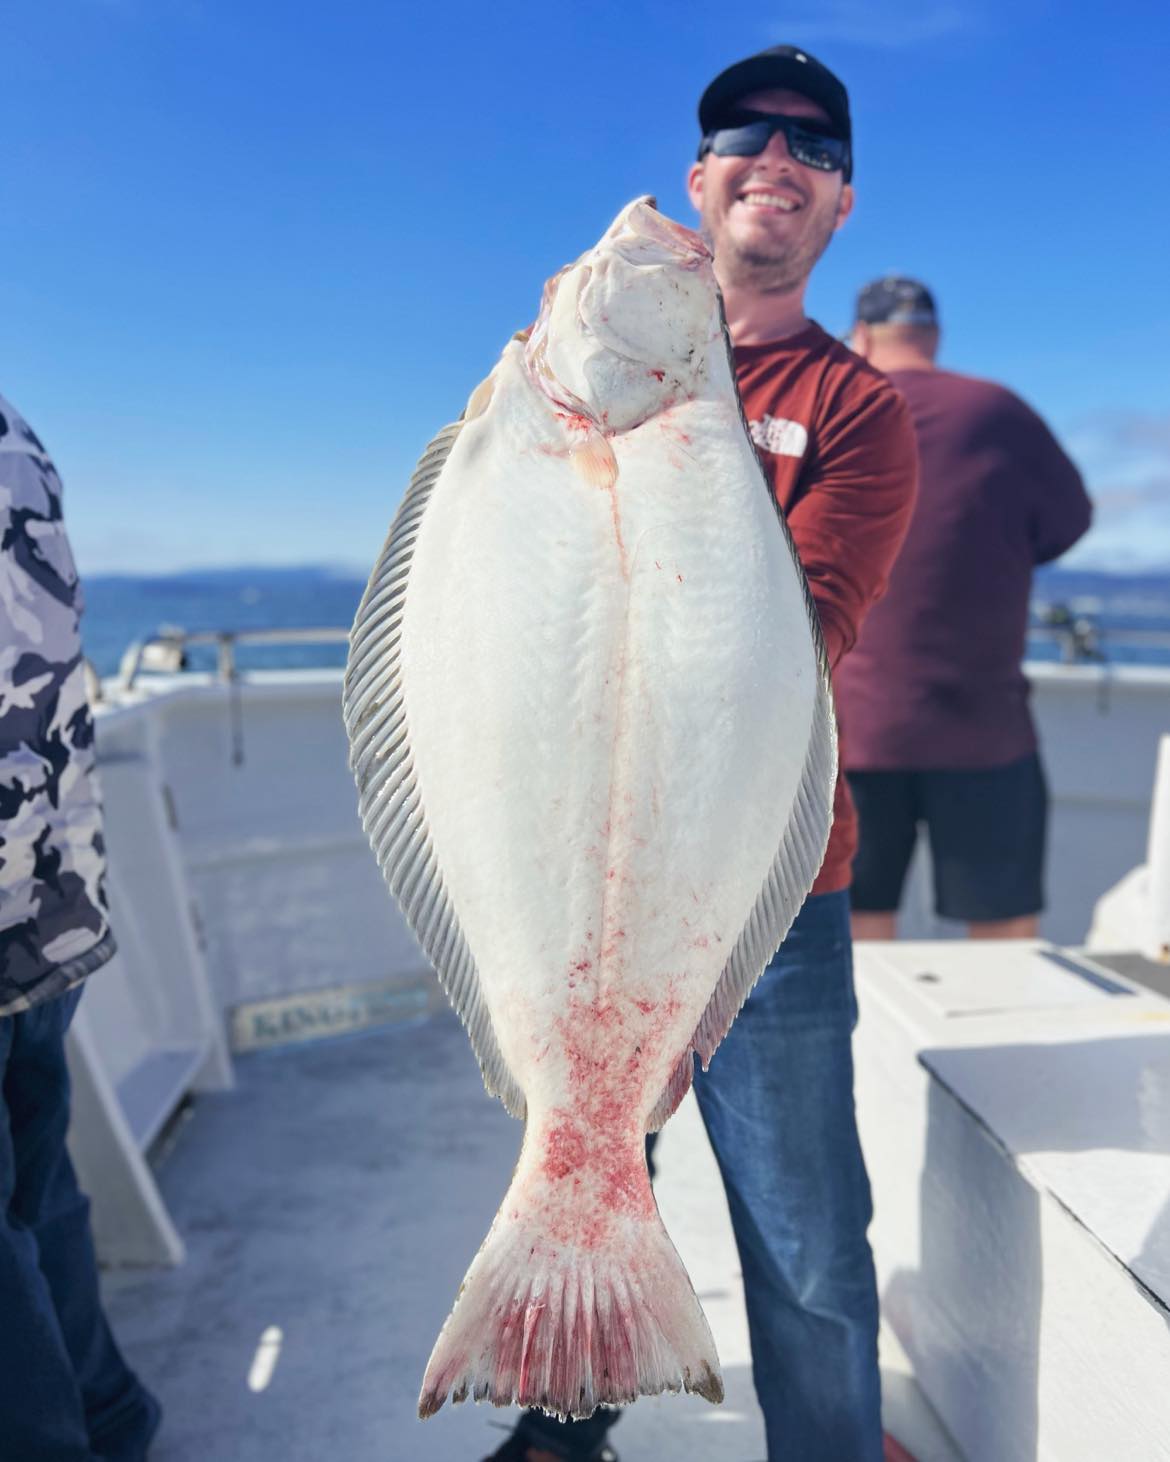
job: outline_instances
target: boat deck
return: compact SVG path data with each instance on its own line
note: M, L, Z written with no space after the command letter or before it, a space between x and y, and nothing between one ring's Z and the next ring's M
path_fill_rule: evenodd
M123 1349L164 1404L166 1416L151 1462L322 1462L476 1462L498 1446L515 1413L465 1403L421 1424L414 1409L425 1359L507 1185L522 1131L484 1091L466 1037L453 1016L442 1016L245 1056L237 1061L235 1091L198 1097L158 1144L152 1158L163 1197L187 1243L187 1262L174 1270L110 1270L104 1280L111 1317ZM656 1189L663 1217L702 1299L722 1359L727 1398L720 1408L693 1397L643 1398L623 1415L612 1437L625 1462L696 1458L708 1462L763 1462L763 1426L754 1395L738 1264L718 1174L693 1099L689 1098L662 1134ZM883 1334L883 1382L888 1429L922 1462L957 1462L958 1455L918 1392L895 1342Z

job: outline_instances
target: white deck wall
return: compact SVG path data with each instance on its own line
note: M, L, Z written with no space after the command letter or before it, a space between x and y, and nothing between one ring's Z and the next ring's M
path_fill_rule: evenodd
M413 987L426 977L426 966L386 889L359 822L340 711L340 674L325 671L259 674L232 688L195 676L147 686L134 712L156 723L161 764L214 988L224 1011L245 1002L338 986L399 980Z
M382 882L359 823L340 708L339 671L254 673L231 688L200 675L151 680L112 716L150 718L212 982L221 1007L339 986L426 988L426 966ZM1049 865L1049 905L1041 932L1059 942L1078 943L1085 937L1096 897L1144 857L1158 736L1170 728L1170 671L1040 666L1033 669L1034 702L1053 799ZM904 933L943 938L962 931L932 918L922 859L907 894ZM98 744L101 752L103 716L99 713Z

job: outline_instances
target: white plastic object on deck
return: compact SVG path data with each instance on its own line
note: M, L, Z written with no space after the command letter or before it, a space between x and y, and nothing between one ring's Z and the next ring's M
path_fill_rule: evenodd
M1142 951L1149 959L1170 963L1170 733L1160 739L1151 812L1148 852L1149 929L1146 946Z
M1170 734L1161 735L1158 747L1148 833L1146 862L1130 870L1097 901L1086 943L1089 949L1138 952L1151 962L1170 963Z

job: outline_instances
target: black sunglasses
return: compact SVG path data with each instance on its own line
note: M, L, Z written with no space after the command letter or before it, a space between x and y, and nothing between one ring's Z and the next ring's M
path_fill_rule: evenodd
M726 124L707 133L702 138L698 155L700 160L710 151L718 156L754 156L762 152L777 130L784 133L790 155L799 163L821 171L849 171L850 145L848 140L810 120L769 113L743 112L728 118Z

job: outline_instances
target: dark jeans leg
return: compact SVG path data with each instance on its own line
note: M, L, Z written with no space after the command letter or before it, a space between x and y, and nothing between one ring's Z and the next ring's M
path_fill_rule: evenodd
M770 1462L881 1462L882 1442L877 1354L878 1306L872 1257L865 1234L873 1211L854 1113L851 1033L856 1020L847 892L810 898L743 1008L706 1074L696 1073L695 1092L723 1177L742 1267L751 1341L755 1387L764 1414Z
M102 1309L86 1199L79 1190L65 1144L69 1113L69 1085L63 1041L80 993L75 991L0 1021L0 1312L5 1318L0 1330L0 1439L21 1462L93 1462L95 1454L112 1462L140 1462L158 1421L158 1407L126 1365L115 1344Z

